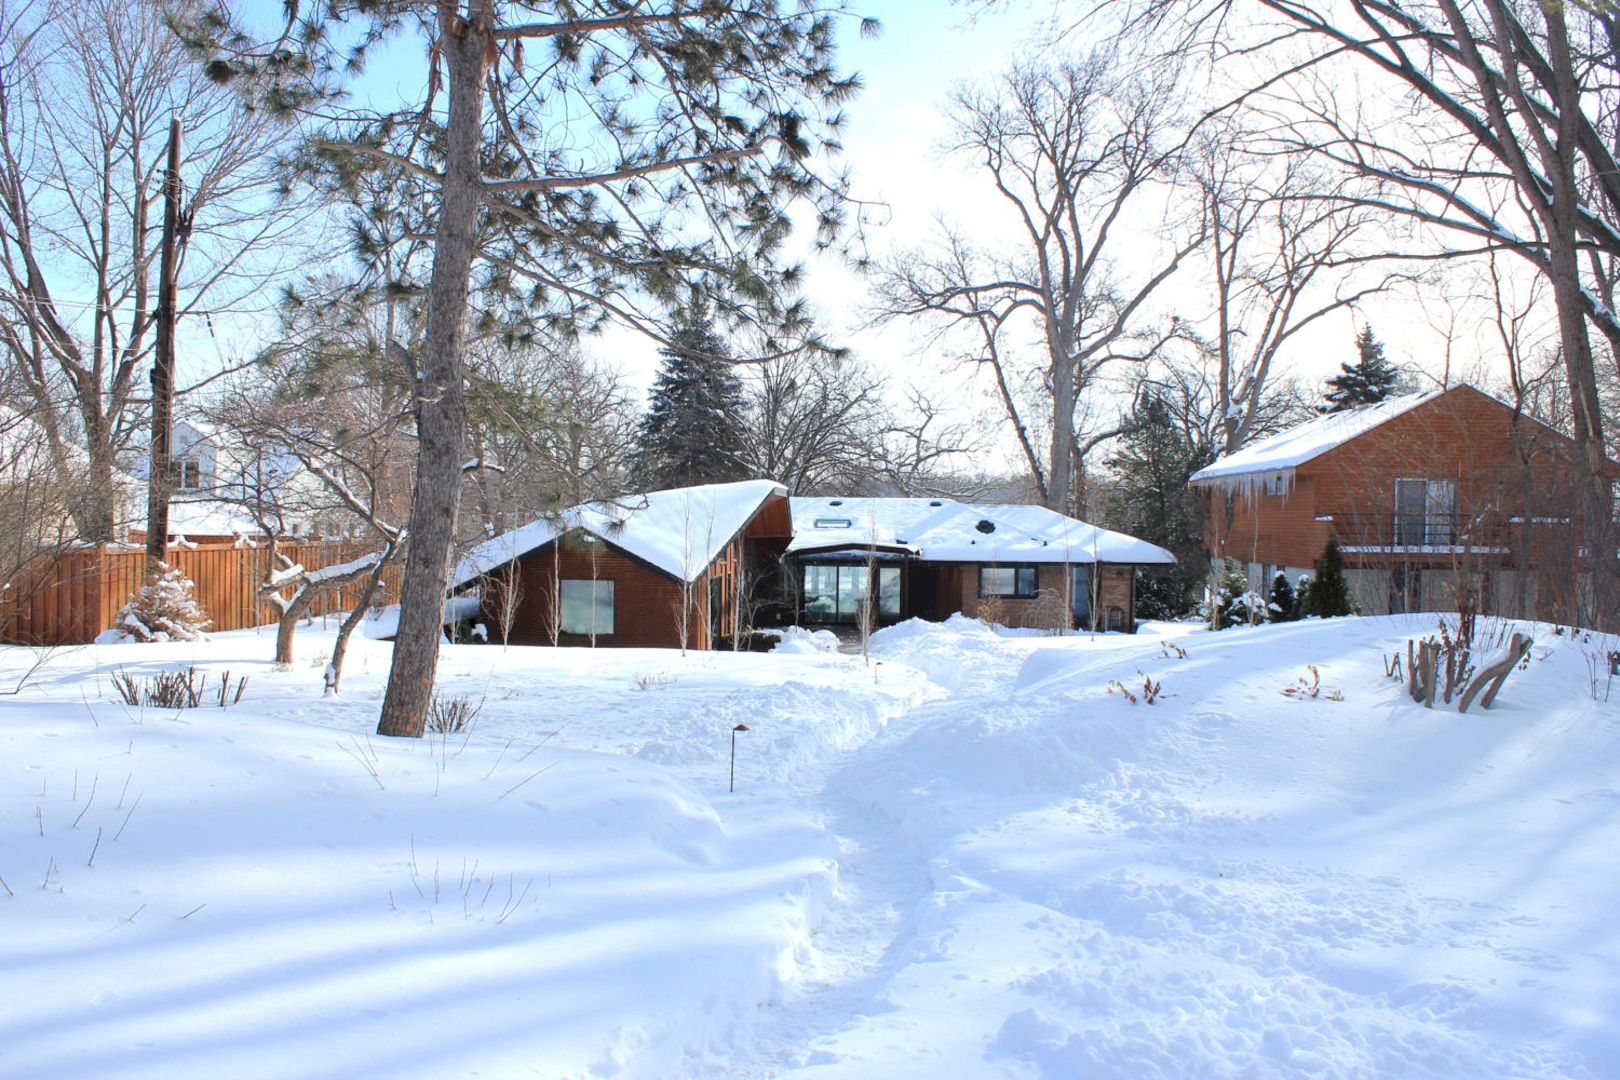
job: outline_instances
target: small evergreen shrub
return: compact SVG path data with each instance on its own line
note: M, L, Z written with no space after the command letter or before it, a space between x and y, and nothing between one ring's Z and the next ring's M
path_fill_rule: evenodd
M1292 621L1298 618L1298 601L1294 588L1290 585L1285 571L1279 570L1272 580L1267 607L1267 619L1273 623Z
M1228 559L1225 563L1223 575L1218 589L1212 597L1214 611L1211 620L1213 629L1219 630L1248 625L1256 621L1262 602L1258 595L1250 592L1247 578L1236 561Z
M1350 599L1348 585L1344 575L1344 562L1342 553L1336 540L1329 539L1317 564L1317 572L1308 589L1301 605L1302 614L1323 617L1334 617L1352 614L1354 609Z
M150 578L120 611L110 633L121 640L146 643L175 641L192 642L208 640L204 632L210 621L196 600L194 584L177 568L160 562L157 574Z

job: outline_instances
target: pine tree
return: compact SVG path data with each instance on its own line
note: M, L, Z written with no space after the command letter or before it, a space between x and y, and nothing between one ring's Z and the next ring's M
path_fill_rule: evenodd
M1353 614L1347 582L1344 575L1344 562L1342 553L1336 539L1329 539L1317 564L1317 573L1310 583L1301 606L1302 614L1323 617L1331 617Z
M1193 610L1204 574L1203 503L1188 485L1188 477L1212 459L1208 451L1195 444L1176 423L1170 407L1158 393L1140 394L1120 436L1120 450L1110 463L1119 485L1108 503L1108 525L1163 547L1176 556L1177 565L1144 576L1144 587L1138 594L1137 616L1147 618L1179 618Z
M1298 603L1295 591L1289 581L1285 571L1279 569L1273 579L1268 597L1267 616L1270 622L1275 623L1291 621L1298 618Z
M660 351L664 361L653 390L649 407L640 424L639 445L632 462L633 482L643 491L746 479L739 455L744 445L742 383L732 370L728 348L705 318L695 317L684 322L671 336L670 344Z
M1355 342L1358 353L1357 364L1341 364L1341 374L1327 380L1326 405L1319 407L1322 413L1333 413L1347 411L1382 401L1392 396L1401 388L1402 372L1384 357L1384 345L1375 338L1370 325L1363 328Z
M1224 563L1224 572L1214 599L1217 606L1212 628L1219 630L1248 625L1251 621L1251 596L1247 578L1236 561L1228 559Z

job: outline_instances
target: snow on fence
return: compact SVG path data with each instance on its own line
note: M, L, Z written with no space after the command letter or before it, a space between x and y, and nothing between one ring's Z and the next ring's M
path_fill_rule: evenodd
M10 583L0 595L0 643L54 645L87 643L115 621L116 614L139 587L146 567L144 549L122 544L68 550L23 581ZM167 559L195 583L197 599L211 620L209 631L243 629L275 621L275 610L260 600L257 592L265 577L270 555L266 547L238 547L230 543L189 547L170 546ZM279 551L307 568L314 569L349 561L373 549L350 540L281 544ZM319 615L346 610L356 601L362 582L317 598L309 613ZM384 574L382 602L398 600L398 568Z

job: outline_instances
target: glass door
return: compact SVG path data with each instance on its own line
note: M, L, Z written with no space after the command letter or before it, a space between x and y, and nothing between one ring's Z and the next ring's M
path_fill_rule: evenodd
M1071 591L1072 609L1076 628L1089 629L1092 594L1092 568L1088 566L1071 566Z

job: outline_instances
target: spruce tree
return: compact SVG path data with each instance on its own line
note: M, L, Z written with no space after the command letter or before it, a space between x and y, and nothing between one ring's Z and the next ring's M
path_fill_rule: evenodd
M1323 617L1331 617L1353 614L1347 582L1344 575L1344 562L1341 550L1335 539L1329 539L1317 564L1317 574L1311 581L1301 607L1302 614Z
M1203 500L1188 486L1188 476L1213 460L1208 450L1196 444L1178 424L1163 397L1151 392L1139 395L1120 438L1120 450L1110 463L1119 485L1108 501L1108 525L1165 548L1177 557L1177 564L1144 576L1143 588L1138 594L1138 617L1178 619L1194 609L1200 585L1204 581Z
M1213 624L1213 629L1220 630L1251 624L1251 614L1249 583L1239 564L1228 558L1224 563L1224 570L1219 589L1214 598L1217 607Z
M1270 622L1275 623L1292 621L1298 617L1296 592L1289 582L1285 571L1278 570L1272 581L1268 598L1267 616Z
M670 344L660 351L664 360L639 430L639 443L632 462L633 481L642 491L746 479L741 453L743 446L743 387L731 366L728 347L703 316L689 318L671 335Z
M1355 364L1341 363L1341 374L1327 380L1326 404L1320 407L1322 413L1343 412L1377 403L1391 397L1399 390L1402 379L1401 371L1384 357L1384 345L1375 338L1370 325L1363 328L1355 341L1359 359Z

